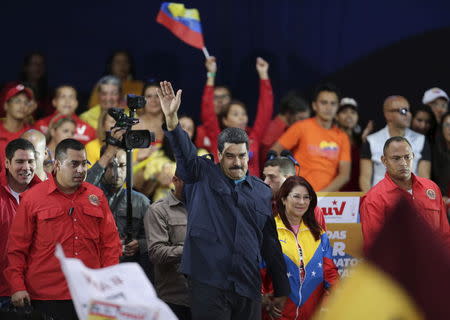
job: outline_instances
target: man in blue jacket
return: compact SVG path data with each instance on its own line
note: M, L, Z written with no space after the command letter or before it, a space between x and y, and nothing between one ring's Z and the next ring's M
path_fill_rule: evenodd
M169 82L162 82L158 92L167 127L165 134L171 144L177 164L177 171L180 177L185 183L185 199L188 212L188 222L181 267L181 272L189 276L192 319L236 320L261 319L261 280L259 270L260 263L264 260L273 281L275 293L272 305L273 315L278 316L290 291L284 262L271 209L272 190L259 179L248 175L248 138L246 132L237 128L229 128L221 132L218 139L218 146L220 165L205 157L198 157L196 149L187 135L179 125L177 113L181 102L181 89L175 94Z

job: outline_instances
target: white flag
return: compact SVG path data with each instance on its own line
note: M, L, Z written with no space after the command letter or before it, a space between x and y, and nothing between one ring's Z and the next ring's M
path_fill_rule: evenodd
M62 270L67 282L79 320L101 320L105 319L112 320L176 320L177 318L166 304L158 298L154 289L141 267L136 263L124 263L100 269L89 269L78 259L65 257L62 247L59 243L56 248L55 254L60 261Z

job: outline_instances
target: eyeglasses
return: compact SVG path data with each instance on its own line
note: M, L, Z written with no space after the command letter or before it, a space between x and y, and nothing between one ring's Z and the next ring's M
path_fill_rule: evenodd
M405 115L410 112L408 108L402 107L404 108L400 108L388 110L388 112L397 112L402 115Z

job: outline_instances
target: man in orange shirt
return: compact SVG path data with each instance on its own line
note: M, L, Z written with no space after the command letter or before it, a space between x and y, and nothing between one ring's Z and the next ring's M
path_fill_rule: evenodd
M100 268L118 264L121 247L117 228L106 198L102 190L84 181L87 169L86 153L83 144L73 139L65 139L56 146L55 156L56 160L54 176L30 189L22 197L9 233L7 254L8 264L4 274L10 288L12 304L22 307L26 301L30 302L34 309L47 314L56 319L72 320L77 319L70 293L59 263L54 254L56 244L61 243L66 257L80 259L88 268Z
M302 176L310 182L316 192L323 191L338 191L350 178L351 161L350 150L350 142L348 137L345 132L335 126L333 122L335 116L338 108L339 97L336 89L333 85L329 85L320 86L316 91L312 106L317 116L312 118L296 122L288 129L274 145L272 149L278 153L285 149L292 151L295 159L299 162L302 168Z

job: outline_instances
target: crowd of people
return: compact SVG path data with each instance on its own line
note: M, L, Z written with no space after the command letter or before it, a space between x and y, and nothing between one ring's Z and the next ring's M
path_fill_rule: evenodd
M159 295L180 319L309 319L339 278L332 256L323 215L317 204L317 192L360 191L366 193L361 202L361 220L365 250L369 250L387 215L400 197L406 197L414 203L430 226L443 235L443 245L450 245L449 217L450 209L450 117L447 92L437 87L424 91L422 105L412 108L407 99L399 95L388 96L380 108L386 120L386 127L374 133L371 120L363 129L359 123L360 107L354 98L342 96L333 84L318 85L310 104L294 90L280 100L279 114L273 115L274 97L269 74L269 62L258 56L254 68L259 78L259 95L254 124L250 128L247 107L233 96L229 87L216 85L217 64L214 56L205 60L206 79L201 102L201 123L197 126L190 114L179 114L182 90L175 92L169 82L143 82L135 79L132 58L128 52L117 51L108 61L105 75L95 84L85 113L77 114L79 103L76 87L66 84L59 85L49 96L44 56L35 52L26 58L21 79L3 86L0 97L3 112L0 127L0 308L31 304L35 309L51 315L56 319L77 319L65 280L54 253L55 243L61 243L67 256L81 259L89 268L100 268L126 261L139 262ZM133 150L132 225L127 225L127 206L125 182L127 164L125 150L107 142L106 136L122 140L125 129L115 126L116 120L107 112L112 108L127 108L124 97L128 94L144 95L147 104L137 114L139 121L133 128L153 131L155 138L150 147Z

